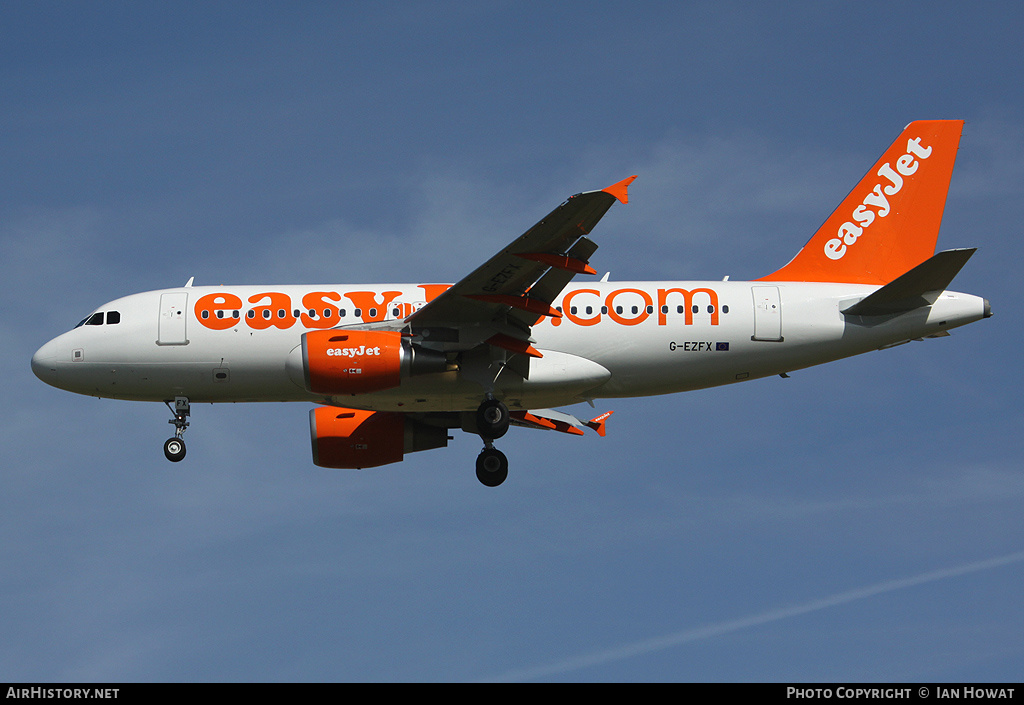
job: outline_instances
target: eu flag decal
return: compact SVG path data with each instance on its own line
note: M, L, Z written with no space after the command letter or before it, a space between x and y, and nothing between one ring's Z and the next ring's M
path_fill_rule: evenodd
M716 351L729 351L729 342L716 342Z

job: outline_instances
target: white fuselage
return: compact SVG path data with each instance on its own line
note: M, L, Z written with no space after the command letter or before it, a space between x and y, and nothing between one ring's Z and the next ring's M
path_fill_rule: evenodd
M931 335L983 318L987 305L981 297L946 291L933 304L896 316L860 318L840 312L879 287L858 284L718 281L714 282L600 282L569 285L555 302L563 318L542 318L531 331L541 357L532 359L528 379L502 371L500 360L466 358L457 370L404 378L400 386L380 392L341 397L323 397L304 390L292 367L302 334L311 330L405 318L446 287L437 285L291 286L185 287L130 295L102 306L85 323L47 343L32 358L35 374L53 386L89 396L150 401L186 396L193 402L293 401L327 402L354 408L406 412L476 410L484 391L497 390L510 408L550 407L599 398L656 395L716 386L790 371Z

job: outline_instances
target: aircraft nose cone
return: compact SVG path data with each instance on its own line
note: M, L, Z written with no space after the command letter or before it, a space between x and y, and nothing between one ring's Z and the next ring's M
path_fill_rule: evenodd
M40 348L33 356L31 362L31 366L34 374L41 380L49 385L56 386L57 378L56 353L55 347L51 341Z

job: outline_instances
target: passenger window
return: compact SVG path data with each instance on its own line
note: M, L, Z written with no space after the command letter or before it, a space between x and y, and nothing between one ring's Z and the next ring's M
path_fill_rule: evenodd
M723 314L724 312L725 314L729 313L729 306L727 305L723 305L721 309Z
M120 321L120 313L117 311L109 311L106 315L106 324L109 325L118 324Z

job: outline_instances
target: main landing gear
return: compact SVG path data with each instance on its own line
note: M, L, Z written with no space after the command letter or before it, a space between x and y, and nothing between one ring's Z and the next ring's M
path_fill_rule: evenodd
M187 397L175 397L173 408L169 401L164 401L175 417L167 422L175 425L175 435L164 443L164 455L170 462L179 462L185 457L186 447L182 437L189 423L186 419L190 414L190 405Z
M510 419L509 411L505 404L498 400L489 397L479 407L476 414L477 431L486 445L476 460L476 472L478 480L487 487L495 487L503 483L508 476L508 460L504 453L493 447L493 440L502 437L508 430Z

